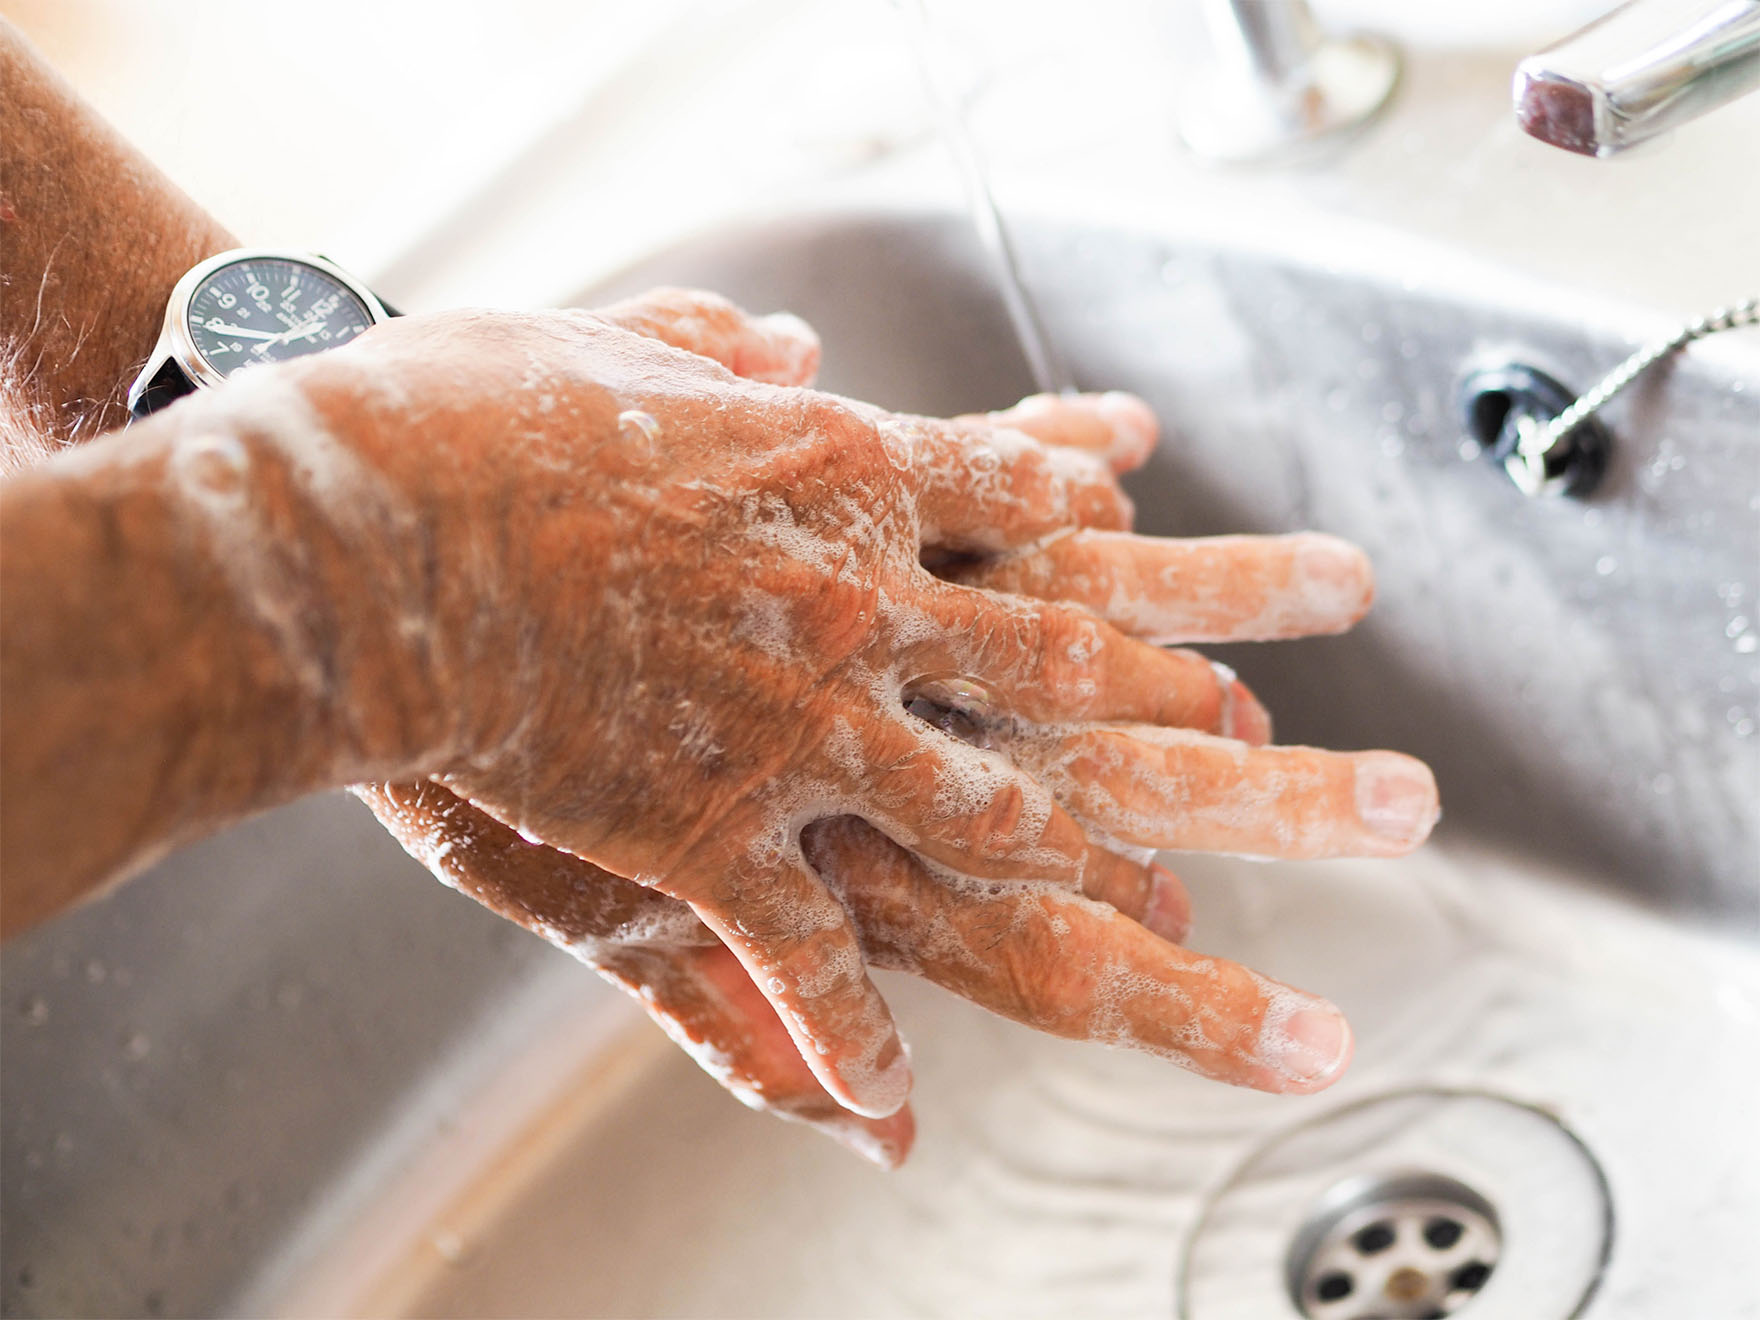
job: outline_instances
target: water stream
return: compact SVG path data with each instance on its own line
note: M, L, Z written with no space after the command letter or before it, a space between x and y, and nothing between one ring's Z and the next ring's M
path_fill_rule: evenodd
M991 259L1009 320L1038 391L1048 393L1073 392L1074 381L1046 331L1022 277L1018 255L991 186L987 165L966 123L963 95L952 75L950 57L938 53L936 36L926 0L901 0L905 26L941 133L962 182L969 214L978 238Z

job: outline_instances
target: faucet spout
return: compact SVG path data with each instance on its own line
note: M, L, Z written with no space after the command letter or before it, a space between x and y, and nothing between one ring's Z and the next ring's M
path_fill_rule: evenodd
M1538 139L1579 154L1608 157L1688 122L1760 86L1760 0L1631 0L1584 29L1519 63L1512 86L1516 115L1522 129Z

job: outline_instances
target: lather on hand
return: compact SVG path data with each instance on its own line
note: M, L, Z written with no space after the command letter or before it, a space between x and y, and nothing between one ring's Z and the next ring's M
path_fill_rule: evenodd
M781 884L816 905L825 882L850 914L869 963L915 970L991 1008L1062 1035L1104 1038L1171 1056L1213 1077L1272 1090L1315 1090L1341 1072L1350 1041L1336 1010L1241 968L1173 946L1188 921L1185 895L1169 873L1078 843L1065 846L1048 878L1030 863L1012 876L977 855L1000 885L933 874L910 852L857 820L859 801L843 798L852 815L809 826ZM527 840L434 782L361 791L394 833L446 880L563 945L640 994L651 1011L742 1099L810 1120L883 1163L901 1159L911 1137L908 1114L857 1116L836 1062L855 1019L894 1050L889 1024L848 950L840 911L777 957L741 927L740 897L705 927L687 910L580 860ZM1139 692L1106 696L1072 664L1061 695L1053 684L1027 692L1029 707L1070 725L967 715L1086 821L1120 843L1300 856L1404 851L1426 833L1435 808L1427 771L1390 753L1341 756L1304 749L1246 750L1269 734L1262 712L1238 684L1225 689L1210 666L1140 647L1076 611L1011 602L994 628L1056 629L1063 647L1130 652ZM1360 554L1326 537L1220 538L1183 543L1099 532L1069 534L1020 552L959 559L961 578L1046 596L1061 592L1160 640L1264 638L1340 630L1368 603L1368 570ZM1088 499L1102 521L1114 521L1109 477L1081 452L1109 455L1119 468L1141 461L1153 439L1153 421L1134 399L1033 399L1007 415L942 424L875 417L874 432L928 432L993 465L999 427L1035 433L1062 453L1004 431L1005 441L1050 469L1064 465L1067 491L1042 500ZM816 345L802 326L774 318L752 321L707 295L666 293L608 310L604 319L694 349L748 375L805 383L817 361ZM994 641L924 675L938 691L954 676L1030 687L1045 674L1043 659L1005 654ZM932 549L993 547L1033 524L1028 499L1000 499L1001 512L927 545ZM813 1024L828 994L857 1001L823 1054ZM883 685L886 720L896 722L914 675L900 668ZM647 882L687 897L718 891L713 877L684 884L644 871ZM797 983L825 965L840 969L813 995L770 973L782 965ZM952 758L972 754L925 726L908 732ZM996 793L1043 799L1040 790L998 771ZM1232 705L1242 742L1208 736ZM674 729L670 741L688 764L693 733ZM761 1003L759 985L784 1006L781 1020ZM706 850L724 859L732 850L710 835ZM881 815L898 831L896 798ZM1165 675L1166 693L1142 690ZM972 616L996 606L978 597Z

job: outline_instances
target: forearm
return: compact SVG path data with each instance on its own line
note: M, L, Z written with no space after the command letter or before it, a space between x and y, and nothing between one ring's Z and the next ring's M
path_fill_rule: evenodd
M397 512L374 490L371 472L350 472L347 453L304 453L303 397L290 372L273 371L257 381L201 398L0 483L0 700L6 727L0 769L0 931L14 933L152 860L160 852L254 811L350 781L428 773L444 741L419 636L429 605L407 541L392 537Z
M7 417L0 419L0 467L16 471L44 453L122 424L126 387L154 344L170 291L180 276L202 258L236 245L231 236L123 139L52 70L10 24L0 18L0 388Z

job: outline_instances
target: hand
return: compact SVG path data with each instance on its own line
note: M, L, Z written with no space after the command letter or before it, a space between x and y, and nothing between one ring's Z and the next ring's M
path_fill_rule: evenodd
M1341 1071L1349 1038L1334 1010L1230 965L1192 958L1103 907L1032 890L976 896L938 882L895 846L848 820L812 830L808 838L840 840L843 873L891 876L877 889L841 882L871 954L913 966L978 1001L1068 1035L1095 1031L1095 977L1107 965L1130 968L1142 990L1121 1008L1111 1029L1123 1042L1173 1053L1212 1075L1271 1089L1315 1090ZM855 1119L811 1083L768 1010L748 1011L758 992L682 910L663 928L693 932L675 949L649 931L637 956L593 924L547 909L541 890L483 878L482 850L472 843L502 828L431 784L368 795L417 854L441 852L437 870L504 911L551 935L626 984L639 985L646 1004L682 1039L716 1041L717 1073L733 1088L806 1113L858 1147L901 1152L899 1122ZM1210 639L1287 636L1346 627L1367 604L1368 580L1360 555L1325 538L1220 538L1205 542L1166 542L1078 533L1039 551L961 570L1027 591L1063 582L1088 595L1140 632ZM996 726L990 732L1101 814L1151 843L1182 837L1180 792L1196 789L1200 817L1210 780L1225 789L1242 768L1204 760L1205 739L1162 749L1154 767L1155 731L1093 731L1061 737ZM1234 835L1185 831L1185 837L1299 855L1347 850L1389 851L1388 841L1366 841L1353 804L1354 762L1298 749L1280 749L1250 764L1249 781L1290 775L1308 781L1288 804L1309 800L1310 821L1267 848L1248 821ZM976 436L1009 421L1054 440L1107 450L1126 463L1146 452L1140 410L1113 400L1035 400L997 419L964 419L960 425ZM722 306L674 298L619 309L623 323L764 371L767 337ZM874 941L875 908L861 901L879 892L913 895L906 909L893 904L891 930L995 931L1000 908L1015 935L986 943L987 959L923 960L918 940ZM1185 895L1166 871L1133 869L1090 887L1175 938L1185 925ZM554 875L571 875L577 892L628 884L503 831L503 844ZM1041 950L1050 930L1077 931L1074 946L1098 957L1057 958L1063 977L1024 976L1022 949ZM1236 685L1230 688L1244 736L1260 741L1268 730L1254 702ZM1113 774L1095 780L1080 760L1103 752L1113 758ZM1132 786L1145 769L1175 771L1147 796ZM1194 972L1204 985L1196 1001L1209 1024L1193 1037ZM701 991L704 975L721 985L716 996ZM821 842L815 863L837 860ZM1122 411L1136 426L1109 424ZM1119 773L1120 748L1133 772ZM1182 996L1186 1011L1167 1011Z

